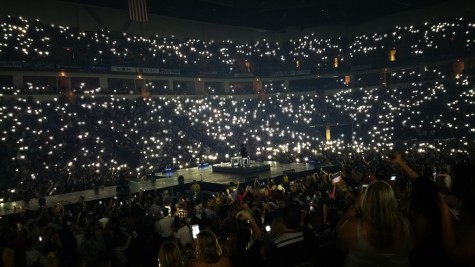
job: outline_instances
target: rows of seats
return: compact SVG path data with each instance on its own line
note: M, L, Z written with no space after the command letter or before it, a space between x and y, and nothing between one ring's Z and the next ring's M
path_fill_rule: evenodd
M221 40L205 41L191 38L184 40L169 36L137 36L132 34L111 32L104 30L93 32L82 32L72 27L56 25L48 25L39 21L29 21L20 17L7 16L0 26L0 61L23 61L26 68L52 69L62 66L101 66L114 65L179 69L182 73L194 75L201 73L212 73L227 75L231 73L251 71L265 75L275 71L304 70L327 72L335 69L335 57L338 62L338 70L348 70L353 66L365 65L383 66L388 64L390 51L395 49L395 59L402 64L418 63L424 61L458 58L473 54L475 42L475 26L470 19L453 18L410 26L396 26L390 31L350 36L336 36L332 38L321 38L316 34L310 34L294 39L281 42L266 40L251 41L247 43L240 43L230 40Z
M0 187L5 200L76 191L100 185L116 184L117 172L124 170L134 179L167 167L178 168L192 167L204 162L225 162L237 154L242 143L248 144L250 154L257 159L264 160L306 161L327 150L339 153L349 145L362 151L387 149L404 140L458 139L463 144L473 140L474 129L473 108L473 78L469 70L454 77L452 64L425 67L415 66L392 72L382 86L380 74L355 74L353 87L330 94L323 94L320 85L294 84L304 90L312 89L313 93L295 94L280 93L242 100L224 96L138 99L115 98L110 96L77 96L75 100L61 97L53 101L36 101L31 98L17 98L1 99L0 143L6 152L1 155L2 177L7 177ZM461 18L409 27L395 27L393 32L332 39L319 39L315 34L282 43L261 40L255 43L241 44L232 41L208 42L191 39L185 41L174 38L151 37L147 38L104 31L94 32L80 32L76 29L17 18L7 17L0 27L3 37L0 41L0 60L34 62L38 64L70 64L116 64L187 69L194 71L219 70L238 71L239 61L250 60L252 66L266 71L296 69L296 59L301 69L330 66L334 63L332 57L340 55L342 65L351 66L377 61L386 63L389 50L396 47L398 59L437 60L469 53L473 49L475 24ZM331 129L331 142L326 142L326 127ZM273 88L281 85L266 84L266 91L273 92ZM29 83L30 90L44 90Z
M439 80L422 81L388 87L381 86L367 89L357 88L343 90L333 95L309 95L276 94L263 99L237 99L221 96L168 98L160 97L145 100L108 97L78 96L75 103L66 98L60 98L53 101L36 101L31 98L2 99L0 114L1 121L0 143L6 153L2 155L2 169L7 179L2 186L3 193L15 199L26 191L34 195L55 194L91 188L96 183L115 184L117 171L126 169L133 180L166 167L180 168L193 167L204 162L229 162L230 158L239 154L241 144L246 143L251 157L262 160L281 160L303 162L316 157L322 150L343 151L348 145L365 151L390 149L400 141L416 139L426 143L432 143L434 139L444 140L455 138L462 144L470 142L475 135L473 76L467 75L449 79L442 78L442 73ZM326 126L331 128L331 142L326 141ZM451 155L465 150L462 145L460 150L448 151Z

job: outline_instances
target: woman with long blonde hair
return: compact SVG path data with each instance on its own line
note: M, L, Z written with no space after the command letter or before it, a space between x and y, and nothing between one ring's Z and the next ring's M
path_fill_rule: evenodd
M390 185L383 181L373 181L362 194L354 207L351 207L343 216L337 226L337 231L342 242L349 250L348 256L345 262L345 266L410 266L409 257L409 253L412 248L412 236L408 220L399 212L396 198L393 190Z
M180 249L176 243L172 241L165 241L161 246L159 252L159 266L162 267L184 267L182 254Z
M196 260L191 260L189 266L192 267L206 267L210 266L217 267L231 267L232 265L228 257L223 254L221 248L219 244L216 236L213 232L208 230L204 230L197 235L197 239L195 244Z

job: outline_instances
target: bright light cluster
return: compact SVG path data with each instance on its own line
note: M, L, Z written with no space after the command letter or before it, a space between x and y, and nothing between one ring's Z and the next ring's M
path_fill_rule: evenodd
M367 145L376 151L392 147L396 144L409 140L448 139L455 137L462 141L473 140L475 107L473 84L473 77L460 75L455 79L444 79L451 73L426 68L424 76L433 75L440 77L435 81L430 80L408 83L402 83L389 87L380 87L368 89L348 89L327 97L326 102L340 112L332 117L338 121L353 120L353 140ZM406 71L400 71L394 74L404 80L411 80L414 75L413 69Z
M21 98L2 101L0 112L0 140L8 149L8 167L16 181L21 181L26 184L38 181L44 188L39 189L53 194L81 188L80 180L84 183L99 180L105 183L114 183L118 171L125 170L134 178L161 171L166 167L181 168L192 167L204 162L216 163L229 161L230 157L239 155L241 143L246 143L253 157L269 160L287 158L300 162L317 157L324 151L340 154L350 149L357 153L367 151L386 151L396 145L416 142L429 144L416 150L423 154L428 148L443 152L446 147L443 142L455 138L457 143L466 144L475 137L475 92L473 88L473 76L463 75L453 79L443 79L409 83L399 86L349 89L324 97L313 94L302 95L280 94L269 96L266 101L251 99L238 100L231 96L214 96L206 98L181 97L171 98L158 97L148 100L119 98L112 96L78 96L75 105L65 100L58 100L42 102ZM331 125L332 141L325 141L325 127ZM449 154L465 153L466 149L463 145ZM11 189L21 192L22 186L13 183ZM440 73L441 77L449 75L434 68L431 72ZM412 76L410 70L397 75ZM344 130L338 130L343 125L349 126Z
M282 42L270 41L265 39L246 43L238 43L232 40L212 41L204 41L192 38L183 40L173 37L152 36L147 38L125 33L118 34L103 30L92 32L82 32L75 28L43 24L38 21L31 22L21 18L7 17L0 27L0 60L25 60L29 61L44 60L49 64L89 64L102 66L114 64L130 66L157 67L180 69L182 73L198 72L225 74L232 72L242 72L285 71L299 69L319 71L333 70L335 57L339 62L339 69L361 64L371 64L375 62L387 63L389 50L396 49L397 60L417 60L459 55L475 47L475 25L460 18L429 24L405 26L398 26L387 32L359 35L348 37L320 38L314 33L292 40Z
M80 84L83 95L78 94L74 104L65 99L39 102L28 98L0 98L0 141L6 152L7 171L10 176L8 192L18 194L28 186L43 193L54 194L87 189L84 185L100 181L104 184L114 184L118 172L125 171L135 179L148 174L162 171L165 167L180 168L192 167L204 162L214 163L227 162L231 156L239 155L241 143L246 143L253 157L268 160L290 159L300 163L328 152L342 154L349 150L359 153L371 151L383 152L399 144L415 144L412 148L423 154L429 149L453 155L466 152L466 144L475 138L475 104L474 77L461 73L454 77L452 64L398 69L386 75L381 73L355 74L353 84L364 84L326 95L313 93L289 94L285 84L268 82L262 85L268 93L259 100L224 96L133 99L101 95L101 89L86 83ZM415 27L396 27L394 32L357 36L350 40L336 39L319 39L313 35L283 43L262 40L246 44L239 44L232 41L208 42L192 39L185 41L157 36L149 38L103 31L91 33L79 32L72 28L25 21L21 18L10 18L0 25L0 60L63 61L102 64L115 64L168 67L192 70L196 68L226 72L259 66L269 70L294 70L297 63L302 68L318 68L332 65L335 56L345 63L350 57L353 63L380 61L379 56L387 57L388 50L403 44L407 50L406 57L423 55L429 59L463 45L473 49L475 26L462 20ZM48 91L45 86L27 83L28 91ZM148 81L148 86L167 90L168 85L157 81ZM445 151L454 138L460 147ZM325 133L328 126L331 130L331 141L326 141ZM132 88L114 89L132 95ZM17 92L13 87L5 87L2 92ZM342 83L342 79L328 78L331 83ZM246 67L246 59L253 63Z

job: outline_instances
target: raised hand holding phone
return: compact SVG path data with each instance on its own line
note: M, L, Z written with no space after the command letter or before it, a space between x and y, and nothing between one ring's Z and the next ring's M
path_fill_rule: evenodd
M446 197L447 199L446 195L441 192L439 192L439 195L437 203L442 216L452 216L457 220L459 220L459 211L453 208L451 208L447 202Z
M399 165L403 162L402 157L402 155L400 151L394 150L390 152L388 156L390 162L394 164Z
M249 210L248 209L244 209L240 211L239 211L236 216L237 219L240 220L248 220L253 219L251 214Z

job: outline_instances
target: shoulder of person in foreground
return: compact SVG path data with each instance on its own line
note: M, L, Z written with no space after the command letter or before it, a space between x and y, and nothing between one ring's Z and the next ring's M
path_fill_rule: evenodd
M232 264L229 258L229 257L222 255L219 260L218 263L219 266L224 267L232 267Z
M188 264L189 267L198 267L205 266L205 265L202 261L195 259L191 259Z
M351 206L344 214L340 219L336 227L336 230L339 237L342 241L347 242L356 236L357 225L360 223L360 219L362 219L357 216L357 209L355 206Z
M203 261L195 259L191 260L190 261L188 265L190 267L204 267L208 266L227 267L232 267L232 264L230 260L227 256L222 255L216 263L209 264Z

